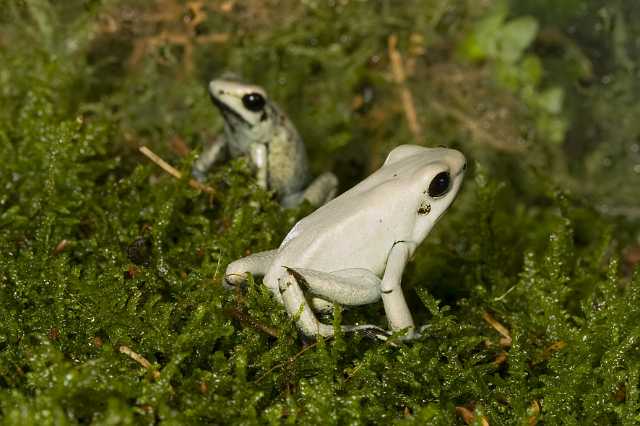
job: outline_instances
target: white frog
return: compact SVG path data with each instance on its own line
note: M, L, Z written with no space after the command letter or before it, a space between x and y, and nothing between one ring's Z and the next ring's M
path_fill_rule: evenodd
M382 300L390 332L404 331L403 339L411 339L419 336L401 288L401 279L405 266L417 248L453 201L461 185L466 167L465 157L457 150L442 148L428 148L403 144L391 151L382 167L358 184L301 220L290 231L278 249L257 253L230 263L225 274L225 285L229 288L239 285L246 279L248 273L264 276L263 282L295 321L304 335L332 336L334 328L318 321L314 312L330 310L335 302L346 307L368 304ZM368 330L384 339L390 333L371 325L345 326L343 331Z
M331 172L324 173L311 182L305 146L295 127L285 114L268 97L264 89L258 86L244 83L229 77L212 80L209 85L209 93L212 100L222 114L224 121L224 132L210 145L204 150L194 164L192 174L199 180L203 180L208 169L216 162L229 155L234 158L240 156L248 156L256 172L257 182L261 187L275 191L283 207L294 207L306 199L314 206L320 206L335 196L338 180Z

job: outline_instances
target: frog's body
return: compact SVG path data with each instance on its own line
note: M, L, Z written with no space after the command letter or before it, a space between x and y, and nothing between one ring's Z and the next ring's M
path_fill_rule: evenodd
M264 283L285 306L290 315L295 316L304 307L297 322L304 333L310 335L332 335L333 327L318 322L310 307L318 311L330 308L331 304L358 305L372 303L382 298L392 331L408 329L407 338L415 337L414 324L400 287L400 281L405 264L453 200L462 182L465 159L458 151L441 148L434 149L405 145L393 150L382 167L362 182L298 222L285 238L278 249L253 255L229 264L226 275L227 282L236 284L242 281L246 272L264 276ZM351 330L355 327L345 326L345 330Z
M201 181L210 167L216 162L228 155L232 157L245 156L249 157L256 172L258 185L275 191L282 204L287 207L295 206L305 199L314 205L321 205L335 196L338 181L332 173L325 173L312 182L304 143L290 120L267 96L261 87L247 84L229 79L216 79L209 84L209 92L212 100L224 117L224 132L200 155L193 168L193 175Z

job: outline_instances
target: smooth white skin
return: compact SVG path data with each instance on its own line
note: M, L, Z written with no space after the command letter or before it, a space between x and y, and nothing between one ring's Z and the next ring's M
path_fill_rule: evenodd
M285 207L294 207L306 199L313 205L321 205L334 197L337 187L337 180L333 174L325 173L310 183L306 151L303 142L294 126L288 118L268 97L264 89L259 86L222 78L211 81L209 85L209 95L224 117L224 134L202 152L193 167L193 175L200 180L204 179L207 171L213 164L221 160L227 152L231 157L248 156L256 172L257 181L260 186L277 192L281 202ZM248 94L259 94L265 101L264 108L254 111L246 107L241 99Z
M283 304L305 335L333 335L333 328L317 321L311 307L321 311L332 303L347 305L362 305L382 299L391 332L406 330L405 339L419 337L400 286L404 267L417 248L455 198L464 176L465 158L459 151L443 148L426 148L417 146L403 145L393 150L381 168L354 187L298 222L288 234L278 249L253 255L231 263L227 270L226 279L229 284L237 284L243 281L247 272L258 275L265 274L263 282ZM451 179L449 192L435 199L427 193L432 179L441 172L449 172ZM343 326L345 332L363 328L377 329L373 326Z

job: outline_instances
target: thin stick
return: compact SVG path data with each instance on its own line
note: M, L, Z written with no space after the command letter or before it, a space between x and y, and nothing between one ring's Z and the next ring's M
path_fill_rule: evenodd
M166 172L177 179L182 179L182 173L169 164L151 150L145 146L140 146L139 151ZM194 188L210 194L212 194L215 192L213 188L209 186L203 184L194 179L190 179L188 182L189 185Z
M296 354L285 362L276 365L272 367L268 370L255 381L256 384L260 382L269 374L275 370L279 368L283 368L287 364L291 363L305 352L313 347L317 346L318 342L317 341L312 344L303 348Z
M475 422L476 418L476 414L465 407L461 406L455 406L455 410L458 415L461 416L465 424L471 424ZM482 426L489 426L489 423L486 417L482 416L480 420Z
M57 244L52 253L53 255L57 255L64 251L68 245L69 245L70 241L66 239L63 239Z
M139 364L143 367L148 370L152 368L151 363L145 358L128 347L123 345L119 347L119 351L124 354L128 356ZM153 377L158 380L160 376L160 371L153 371Z
M391 69L395 82L399 85L402 104L409 127L415 138L418 143L422 140L423 134L421 126L418 120L414 102L412 95L405 83L406 79L406 75L403 64L402 57L397 49L397 36L393 34L388 37L388 52L391 65Z
M272 328L257 321L241 311L233 308L224 309L223 311L228 315L233 317L242 323L250 325L259 330L273 337L278 337L278 333L276 329Z
M533 400L530 406L530 410L532 414L528 419L528 425L531 426L535 426L537 423L541 408L539 403L537 400Z
M500 334L504 337L500 341L501 346L506 347L510 347L512 342L512 338L508 329L494 318L487 311L483 315L483 319Z

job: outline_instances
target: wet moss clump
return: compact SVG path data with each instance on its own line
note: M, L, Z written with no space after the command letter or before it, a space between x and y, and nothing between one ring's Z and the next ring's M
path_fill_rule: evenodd
M536 2L484 2L410 1L403 9L388 2L184 2L177 0L130 2L73 0L64 2L10 1L0 14L0 420L5 425L89 424L369 424L638 424L640 420L640 260L637 188L640 130L631 93L637 88L638 24L629 18L638 7L626 1L600 8L579 0L541 6ZM216 166L206 182L212 194L166 174L137 151L146 144L187 176L196 153L221 129L221 119L208 102L206 81L230 69L264 86L297 124L308 145L314 174L332 168L340 177L343 191L380 165L389 149L401 143L444 144L463 150L471 165L459 197L419 250L405 272L402 283L417 323L427 325L421 340L393 345L361 335L339 334L333 339L305 340L258 279L236 292L225 291L220 283L227 263L250 253L277 247L288 230L312 208L283 210L270 193L258 187L244 159ZM336 324L362 322L386 325L381 305L337 312L323 320ZM394 78L391 50L400 55L407 79ZM413 123L402 91L409 92L419 120Z

